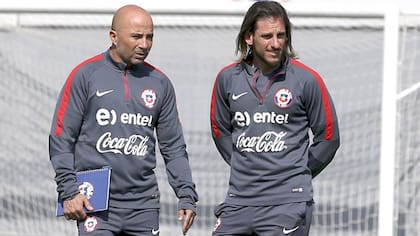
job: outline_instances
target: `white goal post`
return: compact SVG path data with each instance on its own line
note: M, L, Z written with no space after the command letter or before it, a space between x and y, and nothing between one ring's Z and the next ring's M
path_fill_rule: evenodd
M379 191L379 211L378 236L394 236L394 212L395 176L396 134L397 98L398 54L399 26L399 6L394 1L384 4L384 37L383 74L382 105L381 145Z

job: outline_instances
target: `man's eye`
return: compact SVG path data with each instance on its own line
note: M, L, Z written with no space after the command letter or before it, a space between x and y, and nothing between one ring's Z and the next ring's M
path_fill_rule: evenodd
M277 36L279 40L280 39L285 39L286 38L286 34L284 33L282 33Z

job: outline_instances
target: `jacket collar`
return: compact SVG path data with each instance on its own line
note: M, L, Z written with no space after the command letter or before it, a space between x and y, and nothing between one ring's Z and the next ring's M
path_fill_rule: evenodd
M110 51L110 47L105 53L105 57L107 62L109 62L112 66L114 68L121 71L125 71L126 70L131 71L135 71L139 69L145 63L143 63L136 65L132 66L129 68L127 64L123 62L116 62L111 56Z
M286 69L289 63L290 63L290 59L291 58L287 57L284 63L270 73L264 75L264 76L271 77L276 74L282 74L286 73ZM244 61L242 63L245 70L247 74L252 76L253 75L257 72L260 71L259 68L256 67L251 64L248 63Z

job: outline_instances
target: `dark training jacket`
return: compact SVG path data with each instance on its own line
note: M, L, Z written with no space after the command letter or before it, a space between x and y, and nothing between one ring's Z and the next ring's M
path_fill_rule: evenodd
M123 63L117 63L112 60L108 51L87 60L75 67L69 76L59 96L53 119L49 141L50 159L56 173L57 190L61 199L66 200L79 192L75 179L75 172L108 166L112 168L109 205L114 207L138 209L159 208L159 190L154 170L156 166L155 148L157 141L166 166L169 183L179 199L179 208L195 210L195 203L198 198L192 178L181 125L179 120L174 89L168 78L160 70L145 62L130 69Z
M286 63L271 73L264 75L257 69L245 63L234 63L223 68L219 73L215 81L211 102L211 127L213 139L223 159L230 165L231 169L228 192L224 203L239 205L258 206L275 205L293 202L312 201L313 195L312 178L319 174L332 160L340 144L338 122L333 102L321 77L313 70L294 59L288 59ZM257 88L257 80L267 81L266 86ZM311 140L310 130L314 134Z

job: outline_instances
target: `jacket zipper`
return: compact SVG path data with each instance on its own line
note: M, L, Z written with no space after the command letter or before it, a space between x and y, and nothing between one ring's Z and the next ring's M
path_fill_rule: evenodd
M257 97L258 101L261 106L264 102L264 100L273 82L276 77L282 74L282 72L277 73L271 77L266 85L263 95L261 95L257 88L256 83L257 79L260 74L258 71L257 73L255 73L252 79L251 88L254 92Z
M127 73L127 68L125 68L124 71L123 79L124 83L125 91L125 99L128 101L130 97L129 87Z

